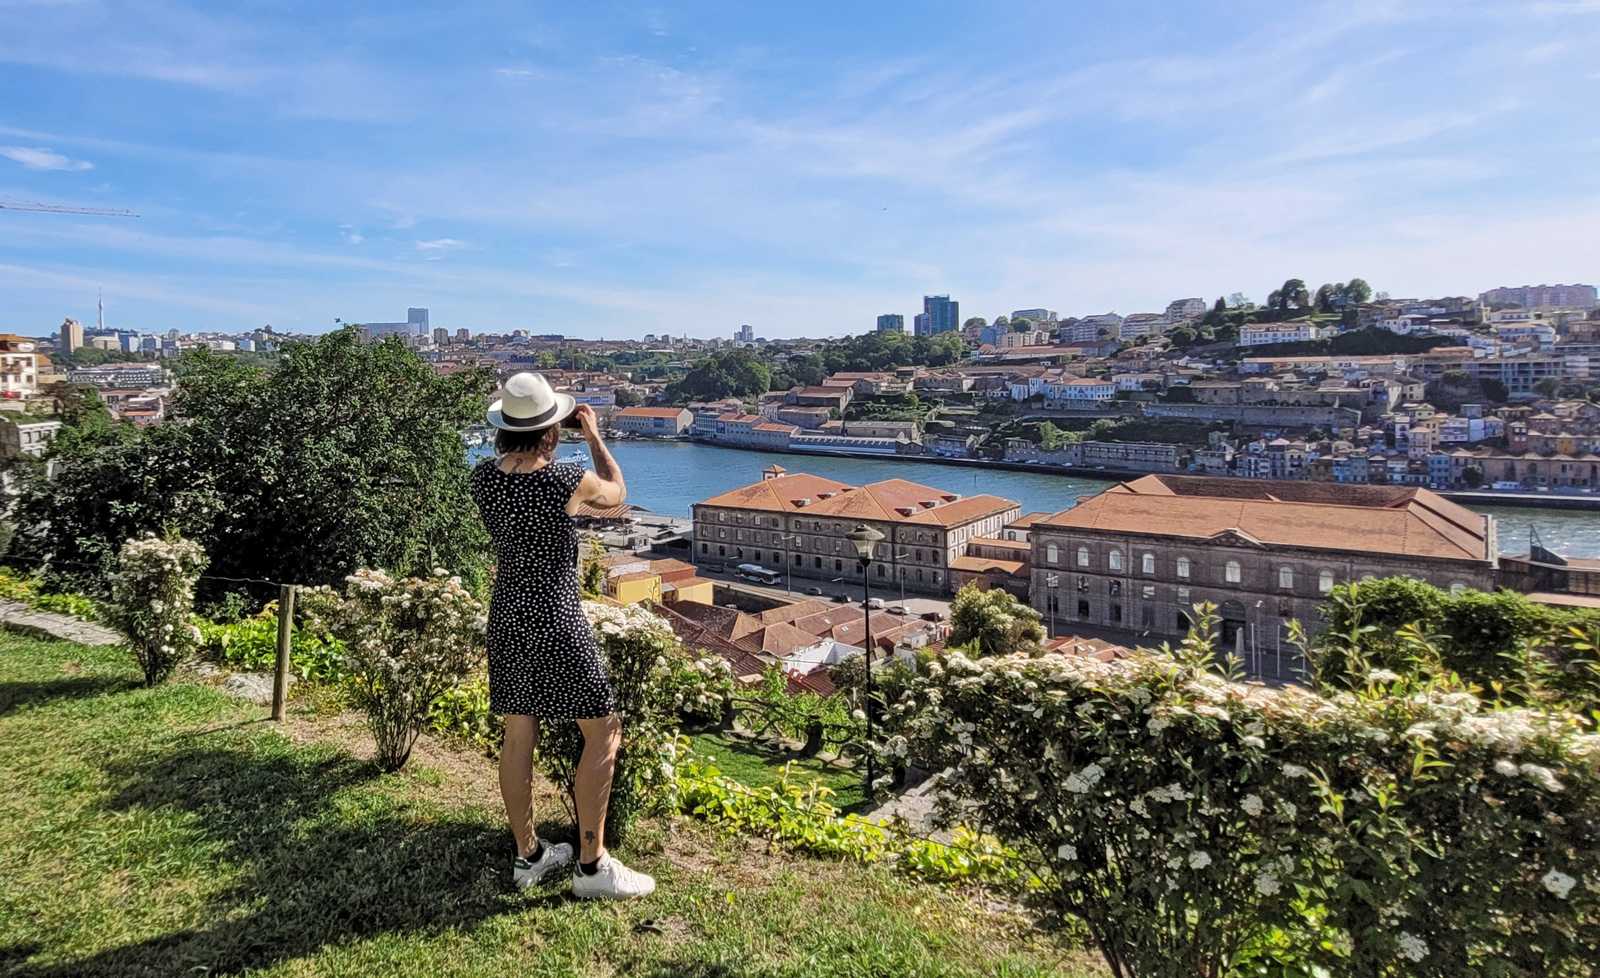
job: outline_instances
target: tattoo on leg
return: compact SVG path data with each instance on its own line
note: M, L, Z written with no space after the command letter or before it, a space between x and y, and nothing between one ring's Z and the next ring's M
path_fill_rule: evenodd
M592 844L595 840L595 834L593 830L585 830L584 835L585 841Z

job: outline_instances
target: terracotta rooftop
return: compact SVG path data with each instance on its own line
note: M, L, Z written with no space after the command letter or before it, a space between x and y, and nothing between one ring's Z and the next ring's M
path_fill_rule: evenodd
M971 573L986 573L995 571L1012 575L1023 574L1024 562L1002 559L967 556L958 556L949 560L949 570Z
M767 479L705 499L701 505L795 513L852 520L868 520L941 526L957 525L1016 508L1016 502L991 495L965 497L901 479L891 479L856 487L817 476L795 473Z
M1031 550L1031 544L1027 541L985 537L973 537L968 540L969 547L974 545L987 547L1002 548L1009 550L1021 552L1027 552ZM1009 527L1016 524L1008 524Z
M1260 545L1377 553L1447 560L1486 561L1492 559L1487 518L1421 488L1151 475L1116 486L1042 522L1052 528L1081 529L1206 540L1230 532Z

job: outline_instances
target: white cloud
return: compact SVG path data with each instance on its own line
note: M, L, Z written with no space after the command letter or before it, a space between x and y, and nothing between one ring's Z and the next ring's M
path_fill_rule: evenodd
M357 245L362 244L365 240L365 236L351 225L340 225L341 236L346 243L353 245Z
M415 246L418 251L427 252L444 252L458 250L465 247L466 243L457 239L445 237L436 239L415 241Z
M539 72L532 68L512 66L504 66L494 69L495 73L502 77L516 79L529 79L539 77Z
M14 146L2 146L0 150L0 155L33 170L58 171L85 171L93 169L93 164L86 161L70 158L46 148Z

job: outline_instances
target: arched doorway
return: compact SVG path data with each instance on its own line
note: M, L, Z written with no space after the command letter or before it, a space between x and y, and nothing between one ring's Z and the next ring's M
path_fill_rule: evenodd
M1222 657L1231 654L1243 655L1247 617L1245 607L1240 600L1228 600L1219 606L1220 630L1220 646L1217 651Z

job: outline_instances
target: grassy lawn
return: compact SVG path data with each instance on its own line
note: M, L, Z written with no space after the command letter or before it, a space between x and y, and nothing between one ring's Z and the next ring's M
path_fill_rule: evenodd
M757 747L743 740L723 735L702 733L691 736L694 751L711 758L723 774L753 788L779 784L787 756ZM830 803L840 808L854 811L861 807L864 799L861 775L855 771L826 765L814 760L794 760L792 773L801 782L816 780L836 792Z
M1065 948L1012 916L985 911L974 898L908 882L885 871L793 856L680 819L647 822L623 855L660 879L656 897L624 905L576 904L558 886L519 895L508 881L509 838L497 810L489 762L432 748L403 773L388 776L299 718L281 729L263 720L264 711L187 682L145 691L116 652L0 635L0 976L15 976L342 975L714 976L977 975L1029 976L1102 974L1087 954ZM565 837L571 829L554 820L541 828L548 837ZM546 792L540 810L559 820L560 808Z

